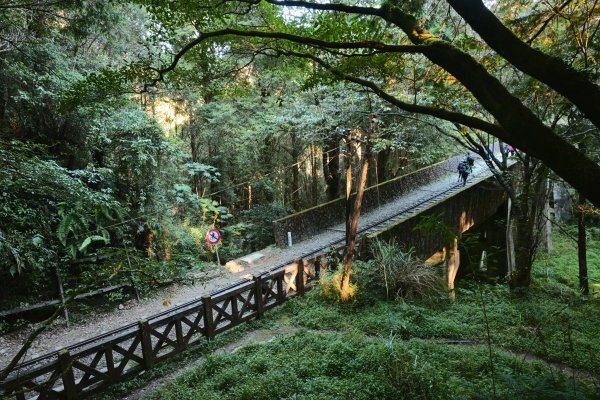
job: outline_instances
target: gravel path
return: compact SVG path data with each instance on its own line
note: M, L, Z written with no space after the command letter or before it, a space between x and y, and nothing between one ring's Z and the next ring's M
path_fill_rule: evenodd
M344 223L330 228L306 241L300 242L291 247L279 248L272 246L259 251L265 256L245 268L235 272L222 268L217 271L212 271L200 277L201 282L191 285L171 285L140 301L129 301L123 304L121 309L115 309L111 311L97 314L90 320L67 327L62 319L57 319L51 327L40 335L29 351L24 360L28 360L86 339L99 334L139 320L174 306L213 292L240 279L247 279L252 275L268 270L282 263L290 263L301 256L315 249L321 248L344 237ZM359 228L385 220L402 209L419 202L435 193L448 188L457 183L457 172L448 170L448 175L432 183L422 186L399 198L361 216ZM7 365L11 357L21 346L24 340L31 331L30 327L0 337L0 369ZM483 161L477 160L473 170L473 176L476 181L490 175Z

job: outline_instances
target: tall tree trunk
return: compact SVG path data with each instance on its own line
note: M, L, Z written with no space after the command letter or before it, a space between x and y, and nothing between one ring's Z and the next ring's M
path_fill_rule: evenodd
M371 187L376 185L378 181L377 166L377 155L373 153L370 153L369 167L366 187Z
M552 192L551 188L553 188L549 179L547 181L547 195L546 199L544 215L545 220L544 225L544 234L545 238L544 241L546 253L549 255L551 255L553 251L552 232L552 214L550 204L550 197Z
M368 176L367 187L371 187L376 185L379 181L378 166L378 154L369 151L369 158L370 156L369 165ZM372 113L370 123L370 137L375 137L375 131L377 127L377 115Z
M352 186L353 181L352 176L353 175L352 168L352 156L353 152L352 145L352 137L351 133L348 133L346 139L346 147L345 168L346 172L345 193L345 241L346 246L348 246L349 241L350 223L350 219L352 208L351 200Z
M198 144L199 146L197 135L190 130L190 137L191 159L192 163L199 163ZM194 193L199 196L200 177L196 173L193 176L193 189Z
M514 232L514 222L512 206L512 200L509 198L508 200L506 222L506 247L507 269L507 274L510 278L515 270L515 255Z
M578 255L579 277L579 283L580 291L585 295L589 295L589 288L587 264L586 244L586 235L585 212L584 207L586 203L586 199L581 192L578 192L578 209L577 213L578 229ZM582 141L579 145L580 151L585 154L587 149Z
M587 265L586 242L586 236L585 215L584 208L586 201L585 197L580 192L578 195L578 205L579 205L577 213L578 227L578 254L579 276L579 287L582 294L587 295L589 294L589 289Z
M377 153L377 165L376 163L377 179L378 183L384 182L389 179L387 170L390 153L390 149L385 149Z
M539 162L526 156L523 165L523 171L517 176L519 188L515 200L511 206L511 215L512 239L514 243L514 269L510 277L510 285L511 289L529 287L531 283L531 272L536 253L542 238L545 225L545 220L543 216L548 193L546 170Z
M8 82L3 81L0 85L0 89L1 93L0 96L0 127L4 127L6 123L5 124L6 118L6 113L8 106L9 95Z
M301 209L300 188L300 166L298 162L299 156L299 152L297 148L296 137L292 132L291 137L291 153L294 164L292 168L292 190L291 199L292 207L297 211Z
M317 150L316 146L312 145L311 148L311 176L312 186L311 190L312 196L312 206L316 206L319 202L319 184L318 173L317 154Z
M510 286L512 289L529 287L531 283L531 267L532 261L530 249L530 246L532 238L530 234L529 225L526 221L524 222L519 219L514 220L514 230L515 260L515 267L510 279ZM515 214L515 218L518 218L523 213L517 212Z
M349 224L349 231L347 233L347 244L346 253L343 264L343 273L341 282L340 296L343 302L349 300L349 295L350 275L355 251L357 231L364 191L366 185L369 165L369 155L367 151L363 154L359 180L350 224L347 220L347 228ZM368 145L364 147L367 149Z
M368 170L369 168L371 140L374 130L374 125L376 121L376 114L371 114L371 128L369 131L366 143L363 144L363 153L361 159L361 164L360 173L352 215L352 219L349 225L349 231L347 231L347 243L346 254L343 263L343 272L341 282L340 295L341 301L348 301L350 298L349 287L350 289L350 276L356 244L356 239L362 203L367 180ZM348 221L347 226L348 229Z

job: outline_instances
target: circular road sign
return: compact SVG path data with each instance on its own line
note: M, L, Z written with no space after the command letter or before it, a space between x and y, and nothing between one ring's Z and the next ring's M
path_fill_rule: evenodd
M221 233L216 229L211 229L207 232L206 237L206 239L207 243L211 245L215 245L220 241L221 237Z

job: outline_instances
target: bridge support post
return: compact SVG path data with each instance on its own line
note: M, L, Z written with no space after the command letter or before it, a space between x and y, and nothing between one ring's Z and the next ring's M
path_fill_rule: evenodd
M448 249L448 254L446 262L447 266L446 273L448 290L452 298L456 297L455 296L455 288L454 284L455 280L460 264L460 252L458 249L458 238L455 237L452 242Z
M78 399L78 395L77 390L76 383L73 371L73 360L68 350L62 348L58 353L58 359L60 367L60 371L62 378L64 390L64 398L68 400L74 400Z

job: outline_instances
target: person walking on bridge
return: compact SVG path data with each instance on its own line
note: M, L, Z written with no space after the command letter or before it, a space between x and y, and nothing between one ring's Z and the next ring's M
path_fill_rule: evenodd
M460 179L463 182L463 186L465 186L469 173L469 167L467 162L465 161L461 161L461 162L458 167L458 168Z
M459 173L459 181L462 181L464 186L466 185L467 179L469 174L472 173L472 168L474 164L474 159L468 153L466 158L460 162L457 168Z
M471 173L472 171L472 167L474 164L474 159L468 152L466 156L466 157L460 161L457 167L458 175L458 182L462 182L462 166L463 164L467 166L467 168Z

